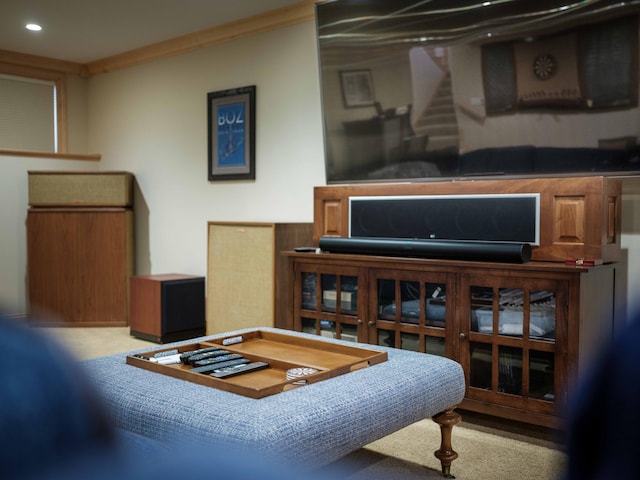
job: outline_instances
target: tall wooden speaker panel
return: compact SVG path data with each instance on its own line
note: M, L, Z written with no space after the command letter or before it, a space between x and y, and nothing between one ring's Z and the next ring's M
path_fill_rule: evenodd
M133 272L133 215L132 174L125 172L35 172L29 172L29 208L27 214L27 241L29 301L32 323L71 326L128 326L129 279Z
M313 230L313 223L262 223L208 222L207 313L207 335L243 328L270 326L285 328L288 320L287 311L287 261L279 253L298 246L311 245Z

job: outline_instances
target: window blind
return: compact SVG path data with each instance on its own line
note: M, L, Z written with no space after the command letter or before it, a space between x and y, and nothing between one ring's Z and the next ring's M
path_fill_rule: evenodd
M56 139L55 96L55 86L53 82L6 75L0 75L0 149L10 149L55 152L57 151Z

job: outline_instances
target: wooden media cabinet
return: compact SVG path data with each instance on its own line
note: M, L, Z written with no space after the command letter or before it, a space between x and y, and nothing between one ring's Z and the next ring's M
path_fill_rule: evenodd
M532 261L525 263L418 258L361 254L285 252L289 267L291 294L287 328L328 337L445 356L459 362L465 371L466 393L460 408L552 428L562 426L575 380L589 368L600 347L613 339L614 330L626 321L626 263L621 261L620 234L621 181L600 177L580 177L426 183L325 186L315 188L314 241L324 236L349 236L349 196L380 196L518 193L540 193L540 244L532 248ZM566 258L603 258L603 264L594 267L565 265Z

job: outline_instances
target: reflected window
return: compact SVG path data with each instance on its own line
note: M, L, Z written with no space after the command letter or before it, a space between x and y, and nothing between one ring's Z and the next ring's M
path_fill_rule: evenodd
M492 345L476 342L470 342L470 361L469 382L471 387L473 387L487 390L491 390L492 386Z
M529 356L530 397L533 398L553 402L555 399L555 370L554 355L552 352L530 351Z
M498 353L499 357L498 364L498 391L505 393L517 395L522 395L522 349L513 347L500 346Z
M316 274L314 273L302 272L302 308L305 309L316 310Z
M318 333L316 329L316 320L311 318L304 318L304 316L301 320L302 328L302 332L310 334L316 334Z

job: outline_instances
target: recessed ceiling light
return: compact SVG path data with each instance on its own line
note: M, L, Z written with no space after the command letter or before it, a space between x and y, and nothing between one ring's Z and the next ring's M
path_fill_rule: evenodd
M40 25L32 23L30 23L25 26L28 30L35 31L41 31L42 29L42 27Z

